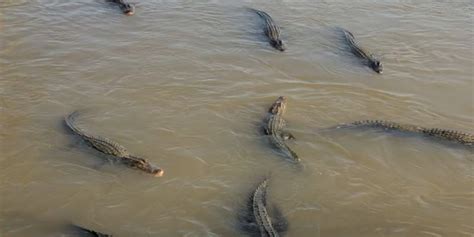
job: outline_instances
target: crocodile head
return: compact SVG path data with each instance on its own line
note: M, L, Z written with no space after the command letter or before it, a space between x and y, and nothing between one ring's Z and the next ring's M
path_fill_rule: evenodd
M372 59L371 61L370 59L370 67L376 72L381 74L383 71L383 66L381 62L380 61L376 59Z
M287 103L287 98L284 96L280 96L272 105L269 109L269 111L268 112L272 114L278 114L282 115L285 112Z
M135 13L135 6L133 4L125 3L121 5L121 9L125 15L131 16L132 15Z
M164 175L164 170L155 166L151 164L146 160L142 158L131 156L129 156L127 160L126 158L126 164L133 168L135 168L151 174L156 177L160 177Z
M283 52L284 51L286 50L286 47L282 41L283 40L277 39L279 40L271 40L271 42L270 42L273 47Z

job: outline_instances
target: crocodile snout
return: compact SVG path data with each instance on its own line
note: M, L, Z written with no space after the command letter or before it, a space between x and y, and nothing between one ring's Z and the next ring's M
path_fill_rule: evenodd
M134 15L134 11L132 10L126 10L128 11L124 11L124 14L128 16Z
M164 174L164 170L163 170L159 168L158 168L153 172L155 177L162 177Z

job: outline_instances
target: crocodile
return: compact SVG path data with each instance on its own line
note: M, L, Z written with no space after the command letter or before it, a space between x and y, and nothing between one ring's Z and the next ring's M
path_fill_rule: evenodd
M74 124L75 118L79 113L76 111L66 116L64 120L69 129L73 131L77 135L81 137L84 141L95 149L103 153L111 156L121 163L129 167L141 170L145 172L153 175L157 177L163 176L164 172L161 168L156 167L149 163L147 160L140 157L137 157L129 153L126 148L119 144L107 138L102 137L98 136L93 136L88 134L83 130Z
M301 160L296 153L286 145L284 141L290 139L294 139L294 136L290 133L281 130L285 127L286 121L282 118L286 110L287 98L281 95L272 105L269 109L264 126L264 133L270 137L271 143L283 153L286 157L290 158L293 162L297 163Z
M286 232L288 228L288 223L286 219L282 214L278 207L274 205L272 211L273 217L274 218L270 217L270 212L267 206L266 196L268 184L268 178L265 178L249 196L246 209L240 217L240 223L245 231L249 232L252 236L269 237L275 237L282 236L284 232Z
M104 234L103 234L99 232L84 228L76 225L72 225L73 228L76 229L82 233L86 234L85 235L85 236L102 237L112 237L112 235Z
M108 0L111 2L118 4L120 8L124 14L130 16L134 14L135 12L135 8L134 4L127 3L125 0Z
M371 54L367 53L364 49L361 48L355 40L355 39L354 35L350 32L344 29L342 29L345 39L349 46L353 54L362 59L365 60L366 64L370 67L376 72L380 74L383 72L383 66L381 62Z
M435 128L428 128L407 124L402 124L390 121L380 120L364 120L360 121L356 121L348 124L343 124L337 127L366 127L381 128L387 130L392 130L404 132L416 133L431 137L434 137L454 142L471 147L474 147L474 135L469 133L461 132L452 130Z
M280 34L280 29L278 25L277 26L275 22L270 15L263 11L258 10L250 8L249 9L257 13L265 22L265 27L264 31L269 40L270 45L276 49L282 51L282 52L286 50L286 46L285 45L281 39Z

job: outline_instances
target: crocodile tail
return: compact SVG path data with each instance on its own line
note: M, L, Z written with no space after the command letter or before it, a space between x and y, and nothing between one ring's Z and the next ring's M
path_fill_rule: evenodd
M248 10L255 13L263 19L268 23L269 22L273 22L273 21L272 17L265 12L260 10L258 10L254 8L246 7L247 9Z
M243 8L245 8L245 9L253 13L255 13L259 15L261 14L259 13L260 11L254 8L248 7L247 6Z
M267 21L272 21L272 19L266 12L259 10L255 10L255 11L259 16Z
M356 121L350 124L353 125L363 125L372 124L370 123L375 124L376 122L377 121L364 120L359 120L361 121Z
M385 129L402 131L413 132L418 132L423 130L423 128L418 126L411 125L405 124L400 124L395 122L383 120L360 120L362 121L357 121L350 124L350 125L357 126L366 126Z
M468 145L470 145L474 144L474 135L466 133L450 130L436 128L432 128L430 129L423 129L422 132L423 133L430 136L434 136L438 137L457 142Z
M297 163L301 162L300 161L300 159L298 155L290 148L285 144L285 146L287 153L287 155L290 159L291 157L292 162Z
M338 28L343 32L346 37L350 37L354 38L353 34L348 30L341 27L336 27Z
M345 125L350 126L365 126L382 127L387 127L391 125L389 124L394 124L394 123L390 121L376 120L359 120Z
M269 178L269 176L265 176L262 181L258 186L257 189L260 189L262 192L262 201L263 205L266 205L267 201L266 199L267 195L267 190Z
M354 35L352 33L345 29L342 29L342 31L344 35L344 37L347 42L351 47L351 48L353 47L357 47L357 43L356 43Z
M258 14L258 15L264 17L262 15L262 11L258 10L254 8L249 7L245 7L246 10L247 8L247 10L255 13Z
M80 113L77 111L75 111L65 117L64 120L69 129L70 129L74 132L82 136L84 136L85 135L83 131L78 127L74 124L74 123L76 116Z
M292 157L295 162L299 162L300 160L299 156L292 150L290 148L289 151Z

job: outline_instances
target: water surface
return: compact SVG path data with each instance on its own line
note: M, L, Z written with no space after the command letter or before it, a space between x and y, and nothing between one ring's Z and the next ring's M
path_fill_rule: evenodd
M279 205L290 223L288 236L474 236L474 180L472 151L418 137L367 130L328 131L323 128L360 119L384 119L413 124L473 132L473 1L227 1L139 1L136 16L125 17L116 6L98 0L56 1L6 1L0 2L0 142L2 154L0 158L0 235L11 237L46 236L75 236L63 231L60 222L71 222L117 236L246 236L236 228L236 218L249 193L262 176L271 172L272 178L268 192L269 202ZM165 177L154 178L119 165L101 164L102 156L64 128L63 117L74 110L81 110L77 123L88 132L110 138L165 169ZM287 127L298 138L288 143L300 156L305 167L302 172L294 169L275 153L258 129L269 105L280 95L288 96ZM385 71L381 76L363 66L346 48L336 27L343 27L351 31L361 44L383 60ZM288 50L282 53L271 48L263 35L259 18L244 6L266 10L281 27Z

